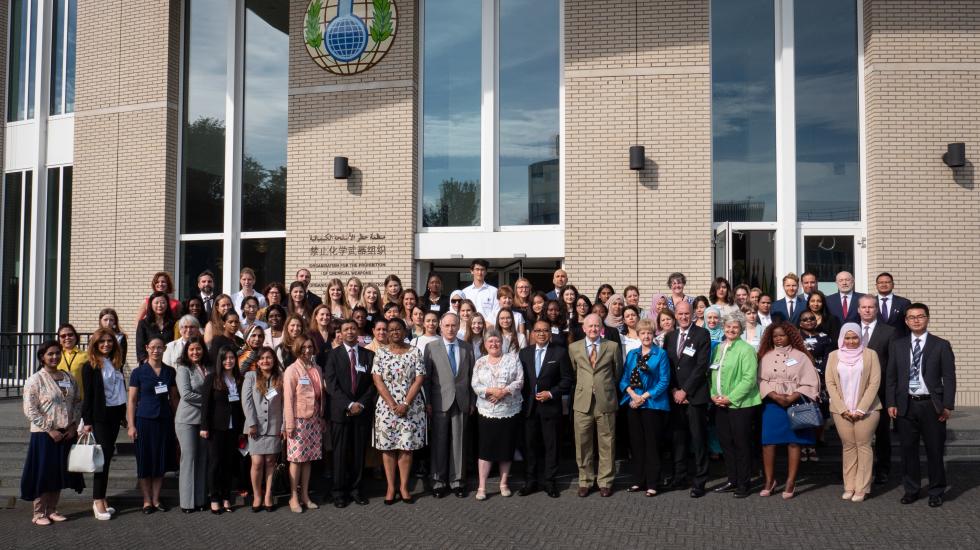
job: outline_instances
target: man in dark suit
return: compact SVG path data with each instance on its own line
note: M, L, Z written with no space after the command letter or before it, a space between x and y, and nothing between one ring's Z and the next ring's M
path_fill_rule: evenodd
M791 272L783 277L782 282L785 297L774 302L771 309L771 316L773 321L780 317L796 325L801 313L806 307L806 303L802 296L798 295L799 283L798 275Z
M837 292L827 296L827 309L842 325L849 322L855 323L859 323L858 306L858 301L864 294L854 291L854 278L852 274L846 271L842 271L836 275Z
M906 311L906 321L910 334L894 340L889 350L886 402L889 416L895 420L901 442L902 451L904 495L900 502L910 504L919 498L920 483L919 440L923 441L926 451L929 482L928 489L930 507L942 506L944 491L947 485L943 458L946 435L946 423L954 407L956 389L954 353L948 341L928 332L929 308L923 303L912 303Z
M302 282L307 292L307 301L311 308L314 308L322 303L322 299L310 290L311 276L311 272L305 268L300 268L296 273L296 281Z
M803 300L807 301L813 292L818 289L818 281L817 276L814 272L806 271L800 275L801 293Z
M324 380L330 399L327 413L331 422L331 438L333 450L333 493L334 505L339 508L346 507L352 500L359 505L367 505L368 501L361 492L362 475L366 450L370 443L373 415L377 393L370 371L374 357L374 353L358 345L358 324L351 319L344 319L340 329L343 344L329 351L327 355L324 370Z
M875 298L869 295L863 295L858 301L858 311L860 322L862 340L866 347L876 352L881 370L881 383L879 387L879 396L882 402L885 401L888 360L890 345L895 336L895 331L891 326L879 321L877 315ZM891 419L887 416L880 418L875 436L874 457L874 480L877 485L886 483L889 475L891 459Z
M524 374L522 415L524 419L526 457L525 484L518 494L526 497L537 490L538 481L541 480L549 496L556 499L560 494L556 485L560 426L562 413L562 397L570 392L574 380L571 366L566 349L560 346L550 346L551 326L547 320L539 319L534 324L531 334L532 344L518 352Z
M695 474L691 484L690 497L695 498L703 497L709 471L707 406L709 398L707 377L711 350L710 335L707 330L692 324L692 306L686 302L675 305L676 329L666 334L664 345L671 368L670 394L673 402L670 415L674 457L674 473L672 486L679 489L687 487L687 462L689 454L693 451L695 463Z
M905 323L905 313L912 302L906 298L893 294L894 286L894 281L891 273L883 272L876 279L878 318L894 328L898 337L908 334L908 329Z
M549 300L556 300L560 301L560 297L559 294L562 288L568 284L568 276L566 271L560 268L553 273L553 283L554 289L546 294L546 298Z
M476 398L471 386L474 358L472 347L456 338L460 321L454 312L444 313L440 321L441 338L431 342L425 347L424 358L426 374L424 386L428 409L431 413L430 434L432 493L437 499L446 496L451 488L457 497L464 498L466 494L464 460L464 445L467 440L468 419L475 406Z
M214 274L209 270L205 270L198 275L197 280L197 287L199 291L199 295L203 303L206 316L210 317L214 302L215 297L214 286Z

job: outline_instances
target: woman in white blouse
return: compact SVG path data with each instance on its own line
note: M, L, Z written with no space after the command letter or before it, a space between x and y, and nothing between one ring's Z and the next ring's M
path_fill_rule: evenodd
M523 370L516 354L503 353L501 334L493 328L484 333L484 343L487 353L475 362L471 385L477 397L479 447L478 454L479 486L476 495L477 500L486 500L486 483L493 462L498 462L500 473L500 494L508 498L512 493L507 484L511 463L515 451L519 417L522 404Z

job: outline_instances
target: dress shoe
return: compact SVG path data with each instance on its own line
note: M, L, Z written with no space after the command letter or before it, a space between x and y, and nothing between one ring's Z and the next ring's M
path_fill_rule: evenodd
M434 498L440 499L445 497L448 493L448 489L442 487L440 488L436 488L432 489L431 493Z
M693 487L690 492L690 498L700 498L704 496L706 492L703 487Z
M516 493L520 496L527 496L532 494L538 490L537 486L533 484L526 484Z
M154 507L156 511L161 512L166 512L168 509L164 506L161 504L156 504Z
M359 494L353 494L352 497L353 502L361 506L368 505L369 503L368 499Z
M467 494L467 490L463 487L459 487L453 490L455 496L459 498L466 498Z
M258 513L262 511L264 507L260 506L251 506L251 511L254 513Z
M943 500L942 496L930 496L928 502L929 507L939 507L943 505Z
M577 494L578 496L583 498L588 496L590 492L590 488L588 487L579 487Z
M151 506L147 505L142 507L142 513L147 515L151 514L155 512L155 508Z
M713 490L714 493L722 493L733 492L736 488L734 483L730 482L726 482L725 484L714 489Z
M384 505L389 506L394 504L395 502L395 498L391 498L393 499L384 499Z
M480 501L484 501L487 499L486 492L484 489L477 489L475 497L476 500Z
M221 515L224 511L223 509L219 508L216 509L212 508L211 511L212 514L217 515Z
M612 489L607 487L601 487L599 490L601 498L602 497L608 497L612 496Z
M505 485L501 485L499 488L500 493L502 497L508 497L512 496L512 492L509 487Z
M111 514L108 512L99 512L94 502L92 507L94 516L97 520L106 521L111 519Z
M196 509L192 508L181 508L181 511L185 514L190 514L196 511Z
M263 505L263 510L270 513L275 511L277 506L273 505Z
M918 495L906 493L901 499L900 502L903 504L911 504L918 500Z
M311 500L308 501L304 503L303 502L303 506L310 510L315 510L319 508L319 507L316 503Z
M747 490L735 490L734 493L734 497L738 499L746 498L750 496L751 492ZM785 497L785 492L784 494L784 499Z
M691 486L689 481L685 479L675 479L667 486L668 490L674 491L675 490L683 490Z
M888 482L889 475L887 473L879 472L874 475L874 484L878 485L882 485Z
M560 492L556 486L552 486L547 489L547 495L552 498L559 498L561 493Z
M346 498L342 497L336 497L333 501L334 506L337 508L344 508L348 506L349 502Z
M406 497L402 496L401 499L404 504L410 505L415 503L415 497L410 495L410 496L406 498Z

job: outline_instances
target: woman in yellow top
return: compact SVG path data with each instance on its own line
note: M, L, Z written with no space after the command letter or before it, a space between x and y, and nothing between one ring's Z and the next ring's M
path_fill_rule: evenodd
M82 382L82 368L88 361L88 356L86 351L79 346L79 337L77 332L73 325L68 323L64 323L57 329L57 335L61 348L61 358L57 368L60 370L70 373L78 386L79 390L79 399L80 403L84 394L84 390Z
M716 407L715 418L718 437L724 452L724 459L727 471L727 482L714 490L720 493L734 490L735 498L744 498L749 496L751 474L752 424L756 409L761 403L757 378L758 366L754 347L741 338L745 323L744 316L737 310L722 317L725 338L715 349L709 369L711 400Z

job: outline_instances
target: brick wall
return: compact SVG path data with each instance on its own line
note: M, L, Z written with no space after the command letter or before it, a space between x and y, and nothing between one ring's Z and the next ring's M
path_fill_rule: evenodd
M290 89L289 110L286 272L288 279L299 267L311 267L314 289L322 294L329 277L338 276L345 281L353 271L365 282L381 282L388 273L398 274L406 287L413 285L416 171L416 56L417 46L415 1L397 1L398 26L391 50L377 65L359 75L338 76L321 69L308 55L302 32L290 32ZM385 255L312 255L311 247L343 247L353 243L312 241L311 235L350 233L358 234L383 233L384 241L361 241L356 245L385 246ZM290 1L290 29L302 29L309 0ZM333 180L333 157L347 156L354 173L348 180ZM337 264L361 264L347 268ZM384 266L365 266L382 262Z
M76 97L72 232L70 319L81 332L95 329L100 308L114 306L120 315L121 328L132 335L140 302L149 292L151 275L158 270L173 271L176 234L176 219L179 39L181 2L153 2L140 4L139 17L133 16L132 3L119 0L81 0L78 5L77 28ZM153 22L149 33L145 22Z
M896 277L896 293L928 304L932 310L931 332L951 340L957 359L958 405L980 405L980 344L969 314L979 305L973 290L980 267L980 192L977 188L975 161L980 145L980 3L970 0L943 2L941 9L922 1L865 0L864 9L868 211L868 270L871 289L876 273L887 270ZM965 141L968 161L966 168L950 169L940 160L948 142Z
M651 295L666 290L666 277L675 270L687 274L689 293L705 293L710 283L711 224L710 85L708 1L649 0L608 2L598 11L593 1L565 0L565 188L566 266L572 283L589 295L604 281L621 291L626 284L638 284L644 306ZM633 143L646 146L646 169L639 172L629 171L628 150Z

